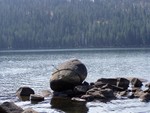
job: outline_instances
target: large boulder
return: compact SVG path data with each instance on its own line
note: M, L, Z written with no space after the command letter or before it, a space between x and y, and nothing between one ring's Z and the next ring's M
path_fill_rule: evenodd
M4 102L4 103L0 105L0 113L22 113L23 111L23 109L19 107L12 102Z
M76 59L72 59L74 60L70 60L63 63L58 66L52 74L52 76L50 78L50 86L53 91L57 91L58 92L70 89L72 89L76 86L81 84L85 79L87 76L87 70L84 64L80 61Z

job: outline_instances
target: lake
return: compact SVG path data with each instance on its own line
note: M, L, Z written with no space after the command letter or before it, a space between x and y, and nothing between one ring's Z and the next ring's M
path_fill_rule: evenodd
M4 51L0 51L0 103L7 101L13 101L18 105L24 108L32 108L37 111L41 113L84 113L120 113L118 112L125 113L150 113L150 102L148 103L141 102L139 99L121 99L113 100L109 102L105 103L99 102L90 102L86 103L78 102L72 102L68 100L64 99L60 100L54 100L50 97L48 97L42 102L38 104L32 104L28 101L22 102L15 96L15 93L19 87L24 86L28 86L34 89L37 94L44 90L51 90L49 84L49 80L52 73L54 69L53 65L56 66L61 63L69 59L76 58L83 62L86 66L88 71L88 75L86 79L87 82L95 82L97 79L107 77L137 77L146 79L150 82L150 49L143 49L145 48L140 49L136 48L126 49L127 48L121 49L117 48L111 49L103 48L105 49L66 49L44 50L22 50Z

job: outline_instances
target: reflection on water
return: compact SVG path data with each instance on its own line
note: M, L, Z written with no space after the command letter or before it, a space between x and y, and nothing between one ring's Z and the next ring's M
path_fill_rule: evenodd
M69 98L57 97L53 97L51 100L50 105L51 103L51 108L53 109L57 109L65 112L66 113L87 113L88 111L88 109L86 105L86 102L83 102L73 101Z

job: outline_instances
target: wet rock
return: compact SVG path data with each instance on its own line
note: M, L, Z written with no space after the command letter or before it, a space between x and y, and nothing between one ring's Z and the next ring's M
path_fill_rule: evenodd
M135 87L141 87L143 85L141 81L137 78L133 78L131 81L132 86Z
M17 90L16 94L19 98L24 97L30 97L30 94L35 94L33 89L32 89L29 87L21 87Z
M23 109L19 107L12 102L4 102L4 103L0 105L0 113L19 113L23 112Z
M85 94L87 95L83 95L82 94L81 99L85 99L87 101L93 101L94 100L94 96L90 95Z
M70 60L63 63L58 66L54 72L53 72L51 77L50 78L50 85L51 89L58 92L70 89L72 89L76 86L81 84L85 79L87 75L87 70L84 64L78 60L76 59L72 60Z
M30 108L26 109L21 113L39 113L34 110Z
M31 94L30 96L30 100L35 102L39 102L44 101L44 97L43 97L39 95Z
M140 98L142 102L149 102L150 100L150 93L142 93L139 98Z
M98 79L97 82L104 84L116 85L117 83L117 79L115 78L100 78L102 79Z
M129 86L130 81L128 79L124 78L117 78L117 87L119 87L123 89L123 90L127 90Z

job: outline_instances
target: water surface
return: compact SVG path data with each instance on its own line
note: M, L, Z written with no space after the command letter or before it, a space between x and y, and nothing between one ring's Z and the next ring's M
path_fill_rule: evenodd
M46 98L45 101L38 104L32 104L28 101L24 102L19 101L15 94L17 89L22 86L28 86L34 89L36 93L40 93L41 91L46 89L50 90L49 83L49 79L54 68L52 65L56 66L61 63L69 59L76 58L82 61L86 66L88 70L88 75L85 81L91 82L95 82L98 78L107 77L138 77L146 79L150 82L150 76L149 78L150 70L150 49L116 49L86 49L78 50L80 49L69 50L65 49L57 50L28 50L0 51L0 102L9 101L13 101L18 105L24 108L30 107L42 113L56 113L60 112L73 113L101 113L99 112L106 113L150 113L150 103L144 103L137 99L125 99L113 100L107 103L98 102L80 103L70 101L66 99L57 101L58 100L51 99L51 97ZM63 105L66 103L70 103L65 106Z

